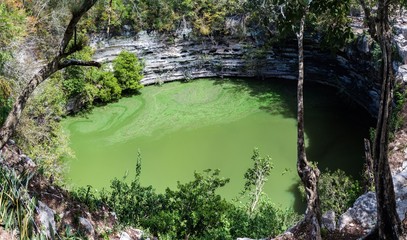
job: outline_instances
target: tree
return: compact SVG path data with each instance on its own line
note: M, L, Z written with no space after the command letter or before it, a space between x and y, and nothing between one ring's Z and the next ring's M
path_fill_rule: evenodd
M220 171L218 170L213 171L205 169L204 174L196 173L194 175L195 179L192 181L185 184L178 183L178 189L175 191L168 189L166 191L166 196L172 204L171 212L175 212L179 219L180 226L177 230L177 239L184 239L204 237L210 231L218 228L224 224L225 213L227 208L227 202L214 192L219 188L225 186L230 180L219 177ZM214 239L208 237L206 239Z
M312 0L298 1L286 2L285 1L279 2L278 7L279 5L284 21L288 22L295 33L297 38L298 50L298 67L297 102L297 171L305 189L307 202L307 206L304 218L297 226L300 228L304 225L309 233L311 239L321 239L321 232L320 227L321 217L320 202L318 194L318 179L320 174L319 170L316 166L312 166L307 160L305 148L304 127L304 108L303 95L304 73L304 52L303 48L305 25L305 21L309 11Z
M17 98L5 122L0 130L0 149L2 149L14 132L22 113L29 98L38 85L39 85L47 79L54 73L57 71L73 65L82 66L93 66L100 67L100 63L93 61L83 61L70 58L72 54L82 49L83 46L78 46L73 38L78 23L81 18L98 0L82 0L80 1L75 1L74 7L71 8L71 18L64 32L58 51L51 61L44 66L33 76Z
M390 124L389 117L391 116L393 99L393 94L394 78L392 66L392 31L389 21L389 12L390 6L395 2L384 0L379 0L375 2L377 6L377 10L376 14L372 14L365 0L359 0L360 3L365 13L366 22L369 28L369 34L379 43L381 51L381 65L380 74L382 82L380 104L377 121L376 132L373 145L373 163L377 205L377 229L370 234L370 236L378 235L379 239L399 239L403 233L400 220L397 212L394 187L388 160L389 128Z
M114 76L118 79L119 84L123 91L128 90L133 91L138 91L143 86L139 83L143 76L142 74L143 66L135 54L126 51L122 51L113 62Z
M249 215L253 214L259 202L260 198L263 193L263 189L269 175L273 167L271 163L271 159L269 156L263 157L260 156L259 150L256 147L253 152L253 156L251 158L253 161L253 167L248 169L244 175L245 180L246 178L245 187L245 191L249 191L250 197Z

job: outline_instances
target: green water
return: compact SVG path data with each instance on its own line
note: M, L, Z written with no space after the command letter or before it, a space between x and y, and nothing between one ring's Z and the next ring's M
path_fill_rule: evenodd
M299 180L296 171L296 82L289 83L275 80L260 81L252 80L209 80L205 79L186 83L174 82L160 86L150 86L143 89L140 95L129 97L103 107L96 108L84 117L69 118L63 121L64 129L69 133L71 146L75 153L76 158L69 160L70 169L67 176L73 186L82 186L91 185L99 189L109 186L111 179L122 176L127 172L134 173L138 149L142 154L142 184L151 185L159 192L163 192L166 187L175 188L178 181L185 182L193 179L193 171L202 171L209 168L220 169L223 176L231 179L230 183L219 192L228 199L236 197L243 188L244 183L243 178L244 173L251 164L251 156L254 147L258 147L262 155L271 155L274 168L265 189L272 199L283 206L301 206L296 195L296 184ZM358 109L350 108L349 104L340 100L335 91L314 85L305 86L305 130L307 138L307 151L309 160L318 162L321 169L328 167L332 169L341 168L355 176L359 174L363 161L363 137L367 137L370 122L365 113Z

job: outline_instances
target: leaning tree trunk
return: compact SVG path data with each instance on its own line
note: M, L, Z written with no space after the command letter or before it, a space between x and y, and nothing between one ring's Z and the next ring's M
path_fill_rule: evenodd
M53 59L36 74L35 74L29 82L24 88L21 94L17 98L5 122L0 130L0 149L2 149L14 132L23 111L29 98L38 85L44 81L57 71L66 67L74 65L85 66L93 66L100 67L100 63L93 61L83 61L71 59L67 60L66 57L81 49L76 47L68 50L68 45L74 34L76 26L81 18L98 0L85 0L80 7L72 13L72 17L66 29L57 54Z
M309 226L310 234L310 239L321 239L320 224L321 217L320 204L317 189L319 175L319 171L317 167L312 167L308 161L307 161L305 149L304 128L304 114L303 93L304 71L303 39L304 35L305 20L307 9L301 19L299 32L297 33L299 60L299 71L297 91L297 128L298 132L297 147L297 171L305 188L307 199L307 208L305 214L304 223Z
M388 148L389 116L391 116L391 109L393 100L392 95L394 78L392 68L391 30L389 24L389 8L388 1L381 0L378 4L377 27L377 36L382 52L382 66L381 70L382 78L381 100L373 149L374 167L374 174L376 191L377 207L377 223L379 239L399 239L402 233L401 223L397 212L393 182L388 160Z

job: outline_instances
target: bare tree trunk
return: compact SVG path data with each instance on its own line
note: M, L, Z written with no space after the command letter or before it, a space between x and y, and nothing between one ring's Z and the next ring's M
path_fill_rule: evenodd
M306 9L301 19L299 32L297 34L299 57L299 73L297 91L297 120L298 124L297 128L298 132L297 145L297 170L302 182L304 185L307 197L307 209L306 209L304 222L310 226L310 239L314 239L318 240L321 239L320 224L321 217L319 195L318 197L317 187L319 175L319 171L317 167L312 167L308 161L307 161L305 149L304 128L304 116L303 93L304 69L303 40L304 34L305 20L307 9Z
M378 4L377 27L377 36L382 52L382 66L381 70L382 78L381 101L377 123L375 140L373 148L374 168L374 174L376 191L377 207L377 222L379 237L381 239L399 239L402 233L401 222L397 213L394 188L388 160L388 148L389 116L391 115L393 98L392 94L394 78L392 68L391 30L389 24L389 5L388 1L380 0Z
M374 177L373 162L373 158L371 154L372 152L370 142L368 139L364 139L365 159L364 176L364 184L365 192L367 192L371 190L374 186Z
M83 15L95 4L97 0L89 0L83 1L82 5L79 9L72 13L72 17L67 27L63 36L58 54L45 66L36 74L33 77L25 87L14 103L13 107L0 130L0 149L2 149L14 132L22 113L29 98L37 86L47 79L54 73L59 70L72 65L89 66L93 66L100 67L100 63L93 61L86 62L78 60L64 60L66 57L81 49L75 48L72 50L67 49L68 43L72 38L77 24Z
M394 239L399 239L403 233L400 220L398 216L395 197L394 187L388 160L389 124L389 116L391 116L393 97L393 89L394 77L392 67L392 56L391 41L392 35L389 23L389 6L391 1L385 0L379 0L377 3L377 17L371 16L370 9L366 4L364 0L359 0L364 10L366 21L368 24L370 35L379 43L382 54L382 64L380 72L382 79L382 84L380 106L377 120L376 133L372 151L373 159L374 180L375 184L377 205L377 228L365 238Z

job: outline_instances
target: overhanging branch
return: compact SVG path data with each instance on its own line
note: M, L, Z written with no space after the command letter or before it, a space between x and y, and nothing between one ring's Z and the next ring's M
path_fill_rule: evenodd
M100 68L101 66L102 65L98 62L94 61L85 61L73 59L68 59L70 60L66 60L59 64L59 69L62 69L71 66L91 66Z

